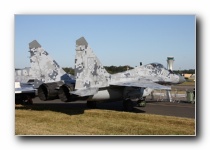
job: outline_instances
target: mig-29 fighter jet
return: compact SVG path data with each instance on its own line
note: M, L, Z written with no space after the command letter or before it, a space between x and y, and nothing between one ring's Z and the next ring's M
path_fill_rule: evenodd
M105 69L101 63L88 44L84 37L82 37L76 41L76 47L75 70L75 77L76 81L75 86L75 91L70 91L70 96L76 95L87 98L87 105L90 107L95 107L97 101L106 100L123 100L123 105L125 109L129 111L133 109L133 104L132 100L137 98L139 106L145 106L145 97L149 95L154 89L162 89L169 90L172 88L165 85L178 84L184 82L185 80L183 76L176 74L169 70L168 70L162 65L158 63L152 63L136 67L134 69L119 73L113 74L109 74Z

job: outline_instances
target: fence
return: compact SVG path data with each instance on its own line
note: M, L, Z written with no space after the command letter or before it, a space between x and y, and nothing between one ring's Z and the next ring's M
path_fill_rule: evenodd
M177 89L173 89L172 91L171 89L169 96L166 90L155 90L148 96L146 97L147 101L162 101L179 102L183 101L186 102L192 102L192 104L195 100L195 97L193 91L181 90Z

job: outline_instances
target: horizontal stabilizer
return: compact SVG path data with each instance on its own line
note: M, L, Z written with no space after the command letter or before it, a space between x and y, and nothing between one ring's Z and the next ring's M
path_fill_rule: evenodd
M70 93L75 95L82 96L82 97L85 96L90 96L96 94L98 92L98 88L89 88L85 89L82 89L70 92Z

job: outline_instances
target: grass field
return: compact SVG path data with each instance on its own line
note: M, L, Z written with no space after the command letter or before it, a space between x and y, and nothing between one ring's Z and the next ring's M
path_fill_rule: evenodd
M15 112L15 134L18 135L195 135L195 119L172 117L156 115L152 115L140 113L133 113L117 111L106 110L90 109L73 109L69 110L68 108L55 106L38 106L26 106L16 105Z
M177 86L195 86L195 81L193 80L187 80L187 81L180 84L177 84Z

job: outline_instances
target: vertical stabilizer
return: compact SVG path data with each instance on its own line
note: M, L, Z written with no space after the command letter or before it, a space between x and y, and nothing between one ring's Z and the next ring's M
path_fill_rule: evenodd
M76 49L75 68L75 72L76 82L75 89L79 89L92 88L96 87L98 88L103 87L107 87L109 84L110 76L103 66L99 60L88 45L88 44L84 37L80 37L76 42Z
M62 80L62 77L65 77L66 74L64 70L58 65L56 61L52 59L49 55L41 46L36 40L35 40L30 43L29 42L30 56L30 60L32 72L33 76L42 81L43 82L54 82Z

